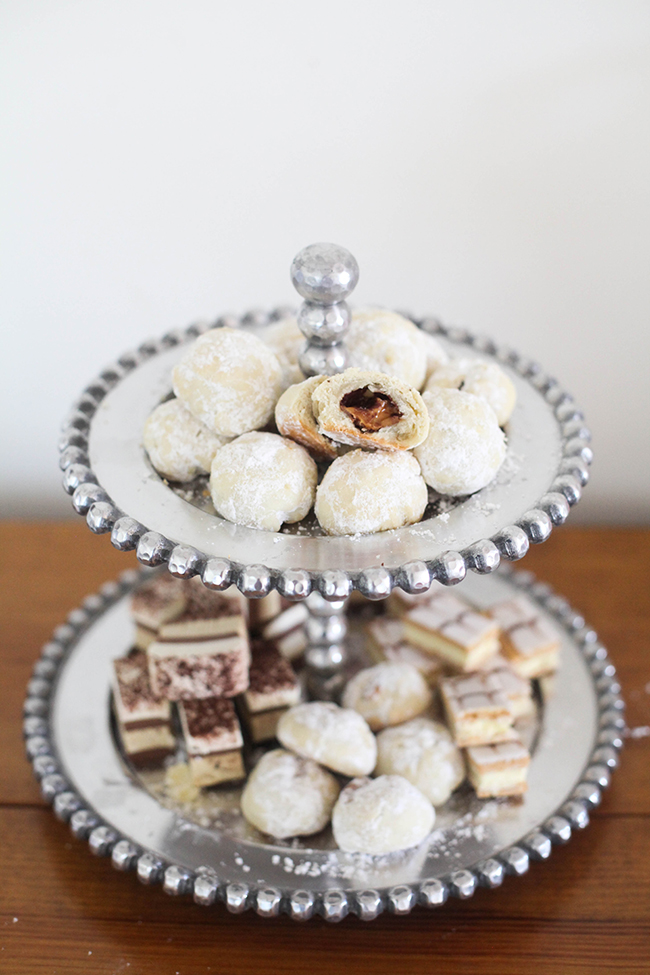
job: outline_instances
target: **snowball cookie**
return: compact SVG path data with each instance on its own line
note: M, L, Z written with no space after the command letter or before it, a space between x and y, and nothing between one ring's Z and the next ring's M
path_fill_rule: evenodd
M319 431L313 414L312 403L312 394L317 387L326 380L327 376L314 376L290 387L282 394L276 405L275 414L275 422L280 433L303 445L319 460L334 460L337 455L337 445L322 435Z
M335 840L340 849L346 851L380 855L410 848L419 844L428 836L435 822L435 812L430 802L416 787L399 775L382 775L375 779L354 779L341 792L332 813L332 827Z
M218 435L229 438L263 427L271 419L278 398L283 389L281 365L276 356L262 340L247 332L224 327L210 330L199 337L173 369L173 387L176 395L197 419Z
M214 434L198 421L193 416L178 399L172 399L157 406L147 419L143 433L143 444L153 466L159 474L174 481L184 482L191 480L201 473L209 473L213 459L219 447L225 443L225 439Z
M298 756L282 749L276 749L264 754L249 776L241 797L241 809L246 820L261 831L277 838L316 834L325 827L330 820L332 809L340 791L339 783L332 775L310 759Z
M478 359L455 359L435 370L429 379L426 386L427 390L439 387L461 389L485 399L495 412L499 425L503 426L511 416L516 400L516 390L514 384L499 365Z
M271 349L279 360L283 370L283 389L293 384L300 383L305 377L299 365L299 356L307 341L299 327L296 318L291 315L267 327L264 331L260 333L260 337Z
M278 531L283 523L300 521L308 512L314 501L317 478L316 464L303 447L276 434L261 432L250 432L219 448L211 467L210 490L215 509L221 516L234 523L271 531Z
M447 361L448 357L437 341L422 331L410 321L397 313L377 308L366 308L353 311L350 327L344 338L350 365L368 370L381 372L405 382L416 389L421 389L427 375L435 366Z
M404 452L389 453L384 451L368 452L356 449L338 458L330 465L317 489L315 511L319 524L330 535L340 535L379 532L419 522L428 502L428 491L419 465L412 453Z
M491 482L506 456L506 441L493 410L486 401L470 393L454 389L436 388L424 393L423 398L430 415L430 428L428 437L414 452L420 464L426 483L443 495L459 496L472 494Z
M462 753L453 742L451 734L443 724L420 716L399 726L383 730L377 737L378 755L376 770L377 775L394 774L402 776L419 789L434 806L443 805L465 777L465 769Z
M309 758L341 774L349 776L367 775L374 769L376 761L376 740L365 720L355 711L343 708L331 702L315 701L294 706L282 715L278 724L276 735L282 745L304 757Z
M422 675L413 665L405 663L382 662L359 672L348 682L341 701L344 707L353 709L362 715L372 730L376 731L409 720L422 713L432 702L432 691Z
M429 425L427 410L418 391L407 384L379 372L350 368L341 373L323 379L312 391L313 413L321 433L333 440L351 446L377 448L385 450L401 450L410 449L422 443L427 436Z

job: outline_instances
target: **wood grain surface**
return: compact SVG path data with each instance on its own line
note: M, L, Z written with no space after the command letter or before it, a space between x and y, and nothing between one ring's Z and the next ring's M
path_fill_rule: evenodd
M301 925L285 917L265 921L254 914L229 915L221 905L206 909L140 885L134 875L117 874L107 860L97 859L54 816L42 798L24 754L21 736L21 711L26 682L43 643L68 612L100 584L136 564L133 556L115 552L106 537L93 537L82 523L0 523L1 564L2 666L0 685L0 870L0 972L15 975L87 973L136 973L140 975L243 975L265 973L369 973L467 973L471 975L572 975L576 973L650 973L650 738L640 733L626 742L621 765L589 827L522 878L509 878L495 891L481 890L468 901L454 900L434 911L419 908L405 918L384 914L367 925L352 916L335 926L318 918ZM523 564L562 593L598 631L619 671L631 730L650 726L650 532L640 530L564 528L529 553Z

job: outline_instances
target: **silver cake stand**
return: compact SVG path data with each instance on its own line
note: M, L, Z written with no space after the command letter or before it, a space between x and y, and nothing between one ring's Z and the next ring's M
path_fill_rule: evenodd
M335 849L329 833L284 845L267 842L244 822L238 810L238 790L214 790L210 803L193 807L159 799L154 783L128 767L112 733L109 702L111 661L127 650L133 637L127 598L142 574L130 572L85 600L53 634L34 670L25 705L26 748L43 793L77 838L87 840L93 854L110 857L117 870L133 870L144 884L162 884L168 895L191 894L198 904L222 903L236 914L250 907L265 917L284 912L301 921L317 914L336 922L351 912L368 921L386 910L405 915L416 905L441 906L450 895L466 899L480 886L499 887L506 874L524 875L532 860L548 859L553 845L563 843L589 823L589 810L598 804L617 762L624 728L623 705L613 665L596 634L568 604L530 574L505 568L485 580L472 575L459 585L462 593L480 608L523 591L534 600L561 640L561 664L551 696L539 705L538 718L529 731L532 751L528 792L523 801L477 800L469 788L459 790L438 813L435 832L418 848L384 858L350 854Z
M308 664L326 680L345 661L345 600L355 588L370 600L386 599L395 585L410 593L423 593L435 584L458 584L472 603L483 607L524 588L554 624L563 643L562 664L553 697L539 702L538 719L531 731L530 787L524 802L481 802L462 789L439 813L436 831L418 850L387 858L355 857L334 849L330 838L278 847L251 833L238 811L236 794L219 809L182 809L162 800L155 788L125 764L110 728L110 661L128 650L131 640L127 595L138 580L132 572L87 600L54 635L37 664L25 704L27 749L44 792L58 814L99 855L110 855L118 870L136 869L142 883L161 883L169 894L191 893L199 904L221 900L234 913L250 907L266 917L284 911L301 920L317 913L336 921L350 911L370 920L386 909L407 914L417 902L435 907L452 895L469 897L478 885L498 886L506 873L520 874L587 823L590 808L598 803L622 744L623 704L608 653L578 613L527 573L512 573L506 563L524 557L531 543L544 542L580 497L592 458L584 417L568 394L535 363L487 339L429 318L411 320L452 352L499 362L515 384L518 404L507 428L508 457L494 482L474 496L453 501L433 497L420 524L369 536L328 538L310 521L275 534L234 525L215 515L201 487L175 490L154 472L141 445L145 417L171 393L171 369L190 342L210 327L248 328L260 332L289 313L281 309L199 324L145 343L107 368L86 388L64 426L60 446L65 488L94 533L110 533L114 547L134 551L145 566L163 566L180 579L199 575L206 586L219 591L235 584L249 599L264 596L274 588L287 598L310 600ZM358 268L350 253L333 245L311 245L294 260L291 277L304 300L297 319L308 341L299 361L305 375L339 372L346 364L344 337L350 316L345 300L358 280Z

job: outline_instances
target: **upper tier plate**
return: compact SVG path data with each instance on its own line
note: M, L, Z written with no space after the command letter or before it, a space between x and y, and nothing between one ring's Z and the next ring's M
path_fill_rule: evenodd
M507 427L508 455L495 481L480 492L409 527L365 536L326 537L317 529L293 526L287 532L271 533L232 524L173 491L152 468L142 446L142 432L147 415L171 392L171 370L187 344L210 326L202 324L143 345L135 352L123 356L84 391L64 429L61 444L64 486L94 532L111 532L113 545L122 550L136 548L139 561L151 565L168 562L171 573L183 577L200 573L206 585L220 589L234 583L248 596L263 595L275 586L285 595L301 599L315 586L328 598L339 599L357 587L367 598L384 598L396 584L413 593L428 589L433 579L448 585L462 580L469 568L481 573L493 572L502 558L514 560L524 556L531 542L545 541L554 526L566 520L570 506L579 500L592 456L583 417L570 396L536 364L467 331L445 327L432 318L414 323L436 336L452 355L470 354L499 362L517 387L517 407ZM221 319L215 324L253 328L259 333L280 315Z

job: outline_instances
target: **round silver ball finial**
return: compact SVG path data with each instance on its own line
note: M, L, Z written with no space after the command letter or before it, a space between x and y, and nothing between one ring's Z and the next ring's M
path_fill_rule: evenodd
M331 305L345 300L353 291L358 281L359 271L357 261L347 249L331 243L317 243L305 247L294 259L291 266L291 277L293 285L301 296L308 301L320 305Z
M308 340L299 357L299 364L306 376L335 374L344 370L348 361L343 339L350 325L350 311L345 301L358 282L359 270L356 260L347 249L331 243L317 243L304 248L294 259L291 266L292 282L301 296L305 299L298 313L298 326Z

